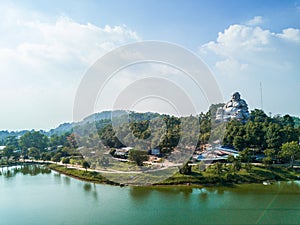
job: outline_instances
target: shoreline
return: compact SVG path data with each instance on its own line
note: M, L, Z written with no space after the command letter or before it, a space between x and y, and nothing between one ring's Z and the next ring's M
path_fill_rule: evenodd
M280 168L280 170L275 171L269 170L263 167L259 167L257 168L265 171L264 176L258 177L258 174L252 173L250 177L246 173L245 177L240 174L229 175L230 178L225 179L226 175L210 176L205 177L205 176L194 173L190 175L175 174L164 181L156 184L140 185L124 184L111 181L106 178L101 173L90 171L81 170L73 168L67 168L63 165L51 164L47 164L47 167L57 172L83 181L95 183L100 184L106 184L123 187L125 186L166 187L211 187L215 186L220 187L234 187L238 185L245 184L262 184L266 181L272 183L280 181L295 181L300 180L300 170L296 168L294 172L289 170L285 168Z
M99 173L97 172L85 171L72 168L66 168L65 166L54 164L48 163L47 166L50 169L57 172L76 179L88 182L100 184L105 184L112 185L116 186L121 184L116 183L107 179Z
M82 168L66 167L66 165L62 165L49 162L26 161L24 162L18 162L7 165L0 165L0 167L7 167L26 164L32 164L45 165L50 169L59 173L82 181L100 184L105 184L122 187L126 186L143 187L215 187L234 187L243 184L254 184L273 183L281 181L300 181L300 168L289 169L283 166L279 166L268 168L264 166L253 165L253 168L251 172L247 172L244 170L234 173L229 172L220 174L214 174L208 171L195 172L195 171L188 175L177 173L162 182L151 184L146 184L136 185L128 183L120 183L114 182L108 179L101 173L90 169L86 170Z

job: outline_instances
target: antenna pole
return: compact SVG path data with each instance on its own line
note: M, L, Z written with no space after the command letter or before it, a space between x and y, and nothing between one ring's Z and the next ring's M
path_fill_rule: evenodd
M262 84L260 81L260 96L261 106L261 110L263 110L263 102L262 89Z

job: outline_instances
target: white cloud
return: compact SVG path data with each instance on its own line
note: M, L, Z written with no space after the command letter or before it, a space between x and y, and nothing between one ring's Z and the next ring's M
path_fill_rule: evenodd
M138 40L140 39L137 34L129 29L125 26L116 26L112 27L108 25L102 28L92 24L80 24L66 17L60 17L53 23L37 21L27 21L19 22L13 26L19 26L19 29L26 31L26 35L19 37L19 41L11 50L15 57L21 60L26 60L21 56L25 56L27 60L34 62L38 64L45 59L47 62L64 63L71 63L75 61L77 65L79 63L85 66L96 60L97 58L113 48L122 44ZM28 36L32 36L31 40L26 39ZM0 48L2 53L4 49Z
M226 60L216 62L216 64L215 65L218 70L223 72L224 73L230 75L228 76L233 76L234 74L241 73L247 69L248 68L248 64L243 64L232 58L231 58L224 59Z
M300 71L299 63L300 53L300 34L299 29L293 28L287 28L278 32L274 32L257 26L253 26L237 24L233 24L223 31L218 33L218 37L215 41L211 41L203 45L199 48L199 52L202 57L210 62L210 65L215 73L225 94L229 96L233 92L238 90L242 92L249 101L250 108L259 107L260 103L258 83L262 82L264 87L264 104L268 111L280 113L289 113L293 115L299 115L299 110L295 105L290 103L299 101L299 90L294 84L299 83L300 79L299 75ZM287 104L286 98L289 100Z
M98 58L114 48L124 44L140 40L139 35L125 25L115 26L108 25L101 27L91 23L79 23L67 17L61 16L54 19L41 15L5 5L5 7L0 7L0 71L1 89L0 94L1 104L1 108L11 108L10 119L7 116L1 109L0 114L0 129L21 127L26 128L38 127L45 128L56 125L64 121L70 121L72 118L72 108L70 104L74 101L76 90L81 78L90 65L95 62ZM25 118L32 118L32 112L34 108L41 116L36 116L31 120Z
M264 21L262 16L255 16L255 17L248 21L247 22L246 24L250 26L259 25L263 23Z
M294 61L299 55L298 51L300 47L300 34L299 29L291 28L284 29L279 33L275 33L260 27L254 27L237 24L229 26L224 32L219 32L218 36L216 41L212 41L200 47L200 53L203 54L210 52L214 53L217 57L217 61L215 65L219 68L224 68L224 64L231 65L229 68L238 68L237 64L241 65L258 66L264 65L273 66L276 68L291 66L291 61ZM236 66L232 66L234 62ZM228 73L229 69L227 69Z
M277 36L288 41L298 42L299 44L300 40L300 30L298 29L292 28L289 28L282 30L282 33L277 34Z
M267 48L270 41L272 35L269 30L264 30L259 27L254 28L249 26L234 24L236 25L230 25L229 28L224 30L224 32L219 32L218 37L216 42L212 41L200 47L212 51L219 55L228 55L242 51L261 51Z

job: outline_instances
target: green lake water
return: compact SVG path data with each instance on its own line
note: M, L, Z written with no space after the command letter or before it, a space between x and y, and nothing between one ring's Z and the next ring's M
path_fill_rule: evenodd
M260 184L243 185L236 187L220 187L202 188L176 187L123 187L88 183L62 175L43 167L31 165L6 168L0 168L0 225L27 224L118 224L300 224L300 182L280 182L267 186Z

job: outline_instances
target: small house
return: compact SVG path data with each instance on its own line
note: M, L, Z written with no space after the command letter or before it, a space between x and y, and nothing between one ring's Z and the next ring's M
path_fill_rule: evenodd
M151 149L150 154L153 155L157 156L160 155L160 149L158 148L153 148L155 149Z

